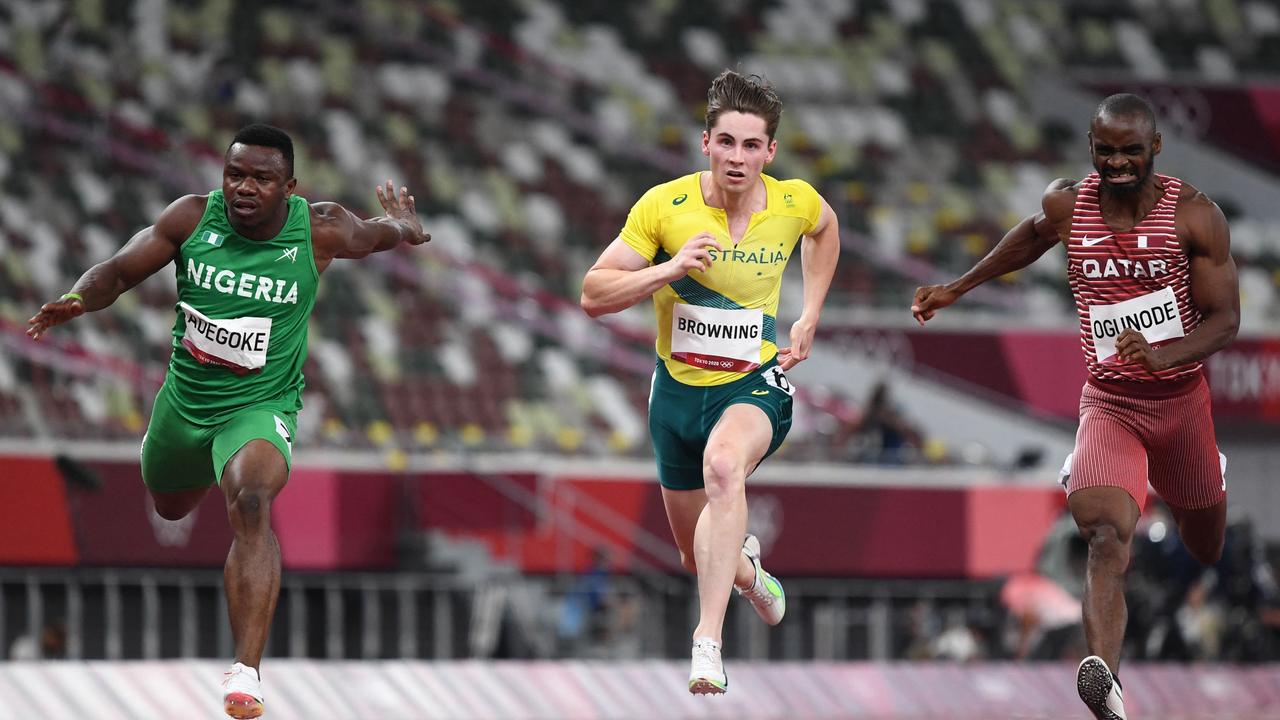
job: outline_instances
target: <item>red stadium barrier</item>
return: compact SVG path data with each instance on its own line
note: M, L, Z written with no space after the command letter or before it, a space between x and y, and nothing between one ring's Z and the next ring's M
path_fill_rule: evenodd
M72 526L64 483L54 461L49 458L8 458L0 462L0 565L74 565L77 561L77 550L72 534Z
M301 466L272 507L285 567L294 570L390 569L397 566L397 533L402 530L436 531L485 543L493 554L532 574L587 570L596 548L607 547L616 571L656 568L678 573L678 559L655 480L650 477L604 477L571 473L486 474L455 471L404 473L342 470ZM856 483L844 483L753 480L749 494L752 530L760 537L771 569L789 575L882 577L989 578L1030 569L1044 532L1063 508L1063 494L1052 481L1036 487L986 483L927 488ZM135 462L84 461L102 482L99 490L71 487L70 498L51 459L0 457L0 498L10 519L0 530L0 556L9 564L222 567L231 539L222 497L216 490L188 517L172 523L155 515Z
M824 331L825 336L849 343L851 347L872 346L894 348L893 360L906 369L912 367L1021 405L1025 411L1051 419L1076 421L1080 391L1086 376L1077 333L1066 332L1014 331L1002 332L875 329L845 328ZM1221 422L1280 424L1280 340L1243 338L1206 360L1216 419Z

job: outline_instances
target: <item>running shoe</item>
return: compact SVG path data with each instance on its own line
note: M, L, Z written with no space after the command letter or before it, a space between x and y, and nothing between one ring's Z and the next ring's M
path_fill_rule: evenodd
M1077 678L1077 688L1080 697L1098 720L1127 720L1123 702L1122 688L1104 661L1099 656L1089 656L1082 661L1078 669Z
M783 618L786 608L785 592L777 579L762 568L760 558L760 545L757 537L747 533L742 548L742 552L752 564L755 570L755 579L752 585L746 589L738 588L735 584L735 590L749 601L759 616L769 625L777 625Z
M721 694L727 691L727 678L723 666L720 644L708 638L695 639L692 649L692 659L689 686L690 693L702 695L707 694Z
M263 698L258 671L237 661L224 673L221 685L224 692L224 710L229 717L241 720L261 717L263 713Z

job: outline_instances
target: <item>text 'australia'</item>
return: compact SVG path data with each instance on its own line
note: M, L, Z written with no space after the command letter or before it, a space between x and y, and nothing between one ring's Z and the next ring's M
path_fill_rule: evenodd
M263 276L223 269L201 263L197 264L193 259L188 259L187 276L192 283L205 289L212 289L224 294L265 301L280 304L298 304L297 282L293 282L286 291L286 281Z
M786 261L786 255L780 251L759 250L755 251L747 251L735 249L729 250L719 250L715 248L708 248L711 260L715 262L735 262L753 264L774 264Z

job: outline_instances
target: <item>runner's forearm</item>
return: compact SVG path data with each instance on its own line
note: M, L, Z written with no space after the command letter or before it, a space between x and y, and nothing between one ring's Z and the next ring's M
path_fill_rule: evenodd
M673 277L672 267L669 262L633 271L608 268L598 268L590 270L584 279L580 305L592 317L618 312L649 298L659 289L679 276Z
M1227 346L1236 336L1239 324L1239 313L1231 310L1223 309L1204 315L1201 324L1185 337L1160 348L1160 362L1167 368L1178 367L1202 360Z
M407 241L414 235L414 231L406 220L384 216L368 221L380 226L377 241L370 252L380 252L392 249Z
M100 310L113 304L119 296L130 288L112 258L93 266L80 277L69 292L79 295L85 312Z
M1037 234L1035 226L1035 216L1030 216L1019 223L1008 232L991 252L960 278L947 285L947 289L963 294L992 279L1027 267L1058 243L1056 238L1046 240Z

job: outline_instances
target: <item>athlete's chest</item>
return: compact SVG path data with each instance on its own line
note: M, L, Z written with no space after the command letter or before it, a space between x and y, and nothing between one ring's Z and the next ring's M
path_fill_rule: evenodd
M1169 279L1180 269L1185 267L1187 259L1175 233L1144 231L1140 229L1127 233L1099 231L1073 233L1068 252L1071 274L1085 280L1106 280L1127 279L1136 281Z
M196 302L205 307L258 305L265 309L282 309L286 306L295 306L315 290L315 274L308 244L303 237L299 238L284 236L268 241L252 241L234 235L206 229L197 232L182 246L179 259L179 291L181 299Z
M1097 281L1104 283L1127 281L1146 286L1154 284L1162 286L1178 277L1185 271L1187 260L1185 250L1179 239L1176 224L1176 203L1161 201L1148 214L1126 231L1117 231L1105 220L1096 203L1078 203L1073 219L1068 244L1069 271L1074 280L1086 282Z
M663 250L674 256L689 239L702 232L709 232L718 239L719 247L710 247L711 269L704 275L715 280L723 279L744 282L755 280L775 282L782 274L803 228L801 218L759 213L743 218L727 218L723 212L709 209L703 212L692 213L674 218L663 230Z

